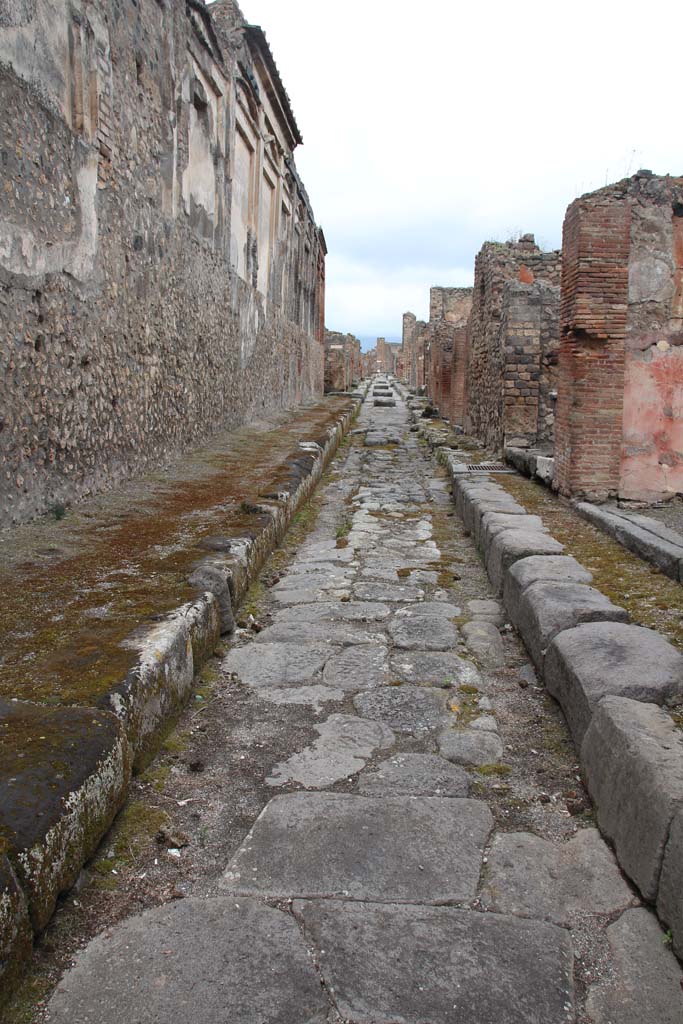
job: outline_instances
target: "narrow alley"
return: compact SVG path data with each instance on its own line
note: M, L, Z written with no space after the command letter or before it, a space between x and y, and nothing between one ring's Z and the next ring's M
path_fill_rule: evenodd
M186 711L164 756L136 782L137 800L170 816L155 845L121 868L132 894L139 878L160 873L166 886L156 905L112 924L78 952L50 1001L44 1019L54 1024L169 1024L191 1018L201 1024L627 1024L680 1023L680 970L651 911L645 908L598 832L565 721L539 680L490 583L474 544L455 512L449 480L411 424L402 388L377 377L347 443L341 448L310 506L309 527L267 564L217 665L210 696ZM95 879L116 853L116 829L90 868Z

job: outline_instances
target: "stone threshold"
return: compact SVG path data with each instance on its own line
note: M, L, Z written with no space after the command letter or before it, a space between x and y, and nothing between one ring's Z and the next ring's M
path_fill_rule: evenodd
M181 545L190 552L191 574L186 578L194 598L170 609L159 594L159 616L147 612L122 645L129 649L129 669L100 691L76 701L70 691L43 694L40 701L21 699L21 671L16 671L16 697L4 687L0 702L0 986L8 994L29 952L34 937L52 917L58 896L72 886L125 802L131 777L149 763L160 740L190 697L194 679L225 633L234 629L232 610L240 605L268 556L281 541L295 513L310 496L354 420L360 406L359 398L329 400L296 416L280 428L301 438L293 450L285 443L282 454L259 473L256 455L251 460L258 471L248 479L249 454L241 455L247 480L238 510L251 529L240 536L206 536L208 518L200 517L195 531L182 531ZM154 608L155 566L151 561L145 582ZM216 493L218 516L210 519L235 527ZM77 657L69 672L78 673ZM166 550L159 544L159 564Z

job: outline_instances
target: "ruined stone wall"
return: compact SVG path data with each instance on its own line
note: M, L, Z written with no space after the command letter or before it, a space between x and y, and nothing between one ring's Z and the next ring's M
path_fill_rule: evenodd
M601 500L617 495L627 499L654 500L683 492L683 178L657 177L646 171L576 200L568 209L564 224L560 354L554 485L563 493Z
M524 381L529 370L519 368L525 363L516 356L533 355L519 350L524 348L518 336L511 339L509 353L513 361L509 370L506 362L508 353L503 328L508 317L504 313L505 289L508 282L516 281L528 285L541 282L557 287L560 279L561 255L556 252L542 252L535 243L533 235L524 235L519 241L504 243L486 242L476 257L471 318L469 322L465 422L466 429L492 448L502 449L508 432L506 420L515 402L506 405L504 398L506 379ZM540 336L538 332L533 357L537 364L541 363ZM519 312L510 312L510 324L514 325ZM529 390L520 383L516 391ZM514 400L514 388L507 396ZM552 389L547 385L546 394Z
M68 5L49 0L11 6L0 24L0 363L3 395L0 405L0 508L6 525L107 486L204 439L214 431L321 393L323 382L322 318L325 246L291 157L300 135L261 30L246 27L235 4L218 3L209 12L196 0L139 0L135 6L120 0L74 0Z
M421 388L426 386L426 382L429 372L428 362L429 326L425 321L416 321L415 332L416 387Z
M324 384L325 392L350 390L354 384L358 382L362 376L361 353L360 341L354 335L337 332L325 331L325 365Z
M402 332L403 366L404 376L406 382L409 387L416 387L417 375L417 355L415 333L416 335L416 317L412 312L403 313Z
M551 397L557 385L556 363L559 340L559 287L540 281L530 285L519 281L508 281L504 289L501 317L501 336L503 344L503 415L504 443L515 446L535 446L552 444L554 420L554 402Z
M471 312L472 300L472 288L456 288L432 287L430 293L429 346L430 351L429 368L429 392L442 417L450 420L453 415L453 383L455 379L455 357L456 337L465 329ZM460 395L465 382L459 378Z

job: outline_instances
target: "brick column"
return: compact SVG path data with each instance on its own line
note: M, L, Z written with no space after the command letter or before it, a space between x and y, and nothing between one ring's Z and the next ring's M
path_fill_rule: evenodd
M558 397L555 425L555 487L565 495L584 495L600 501L618 492L622 435L625 349L628 308L628 270L631 217L630 204L622 197L597 193L577 199L569 207L564 221L560 324L561 328L558 374Z

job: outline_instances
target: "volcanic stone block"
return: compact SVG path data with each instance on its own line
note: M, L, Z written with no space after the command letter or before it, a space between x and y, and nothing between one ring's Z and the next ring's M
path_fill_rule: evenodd
M674 815L683 805L683 738L668 714L654 705L642 703L621 697L607 696L596 707L581 748L582 764L588 788L597 807L599 828L613 843L619 863L648 901L656 900L665 847Z
M683 959L683 806L680 806L674 816L665 850L657 902L658 914L672 932L674 952Z
M278 897L323 897L420 903L438 903L472 899L477 887L483 850L494 821L487 806L479 800L420 797L367 797L336 793L295 793L275 798L268 803L224 873L220 886L234 893Z
M547 555L554 556L562 554L564 546L547 534L533 531L511 529L502 532L494 537L486 557L486 565L490 580L496 592L502 595L505 576L511 565L520 559L533 555Z
M7 857L0 854L0 991L7 991L18 973L22 965L26 963L31 951L32 931L25 898ZM2 1007L2 999L0 995L0 1010Z
M506 573L504 583L504 602L512 621L516 625L516 615L523 591L532 584L540 580L553 580L559 582L571 582L591 584L593 576L573 556L531 556L517 561Z
M336 714L331 716L315 727L319 737L315 742L274 767L266 783L274 787L296 782L310 789L321 789L362 770L368 760L376 750L392 746L395 739L393 732L382 723L344 714Z
M468 647L483 667L493 669L502 667L505 662L505 651L501 635L497 627L490 621L475 619L462 625L462 633Z
M555 636L561 632L583 623L603 621L628 622L629 616L626 610L615 605L598 590L579 583L550 581L536 581L525 589L517 607L515 624L521 635L536 667L542 673L546 650Z
M626 911L605 930L612 957L613 970L590 989L586 1007L593 1024L678 1024L683 1018L683 977L680 967L670 949L666 949L665 937L653 913L644 908L634 908Z
M323 978L334 995L337 1008L345 1021L378 1024L435 1024L439 1022L495 1024L565 1024L573 1018L573 957L569 933L552 925L493 914L484 914L456 908L347 903L329 901L295 901L293 910L317 952ZM458 802L442 800L443 805Z
M497 833L488 860L487 880L482 899L487 910L546 920L569 928L575 920L585 917L587 911L597 914L613 914L628 907L633 899L633 894L620 872L614 857L596 829L583 829L567 842L552 842L528 833Z
M75 966L66 975L49 1003L50 1024L109 1024L196 1021L200 1024L294 1024L324 1024L328 1019L328 1002L296 922L285 912L267 907L257 900L220 898L188 899L167 903L131 918L97 937L77 956Z
M657 632L643 627L610 622L598 622L578 626L558 634L551 643L546 654L544 667L546 687L561 705L576 744L580 746L597 702L606 695L617 695L640 701L662 704L664 700L683 692L683 656Z
M396 796L401 795L445 797L466 797L469 791L470 777L465 769L447 762L443 758L433 754L401 753L383 762L371 771L367 769L361 773L358 782L358 791L364 795L375 796Z
M440 754L448 760L458 764L473 765L479 766L496 763L503 755L503 746L501 740L497 733L489 730L471 729L458 730L446 729L440 735L438 741Z
M484 553L488 548L494 536L506 529L516 529L531 530L542 533L548 532L541 518L535 515L524 515L490 511L485 511L475 523L474 538L480 553Z
M93 853L123 803L131 773L130 749L119 718L105 711L85 708L48 708L15 702L0 701L0 738L2 749L0 764L0 832L6 843L6 852L27 899L32 925L37 932L46 926L59 894L73 885L83 864Z

